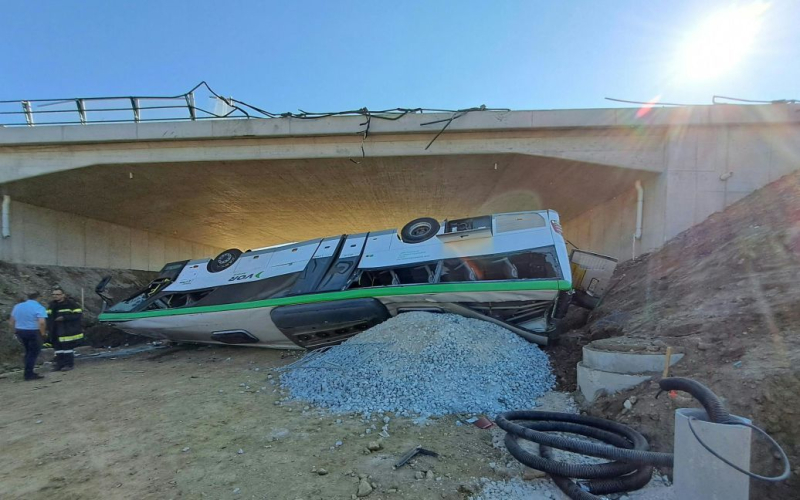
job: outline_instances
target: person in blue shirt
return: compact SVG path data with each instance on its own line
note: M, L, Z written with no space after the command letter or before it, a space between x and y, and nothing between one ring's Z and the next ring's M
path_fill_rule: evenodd
M25 349L24 362L24 380L36 380L44 377L34 372L35 364L42 347L42 342L46 335L46 323L47 313L45 308L36 300L40 295L36 292L27 293L27 299L13 307L9 321L11 329Z

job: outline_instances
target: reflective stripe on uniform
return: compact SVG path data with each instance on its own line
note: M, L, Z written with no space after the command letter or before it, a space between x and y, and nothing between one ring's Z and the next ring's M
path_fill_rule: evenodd
M53 352L55 353L53 354L74 354L74 350L57 350Z
M63 337L59 337L59 341L62 342L68 342L76 340L84 339L84 335L85 334L81 333L76 335Z

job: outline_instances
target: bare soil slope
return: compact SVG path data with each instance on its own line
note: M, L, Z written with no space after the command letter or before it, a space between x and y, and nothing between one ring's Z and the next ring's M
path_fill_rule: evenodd
M575 389L574 366L580 358L580 348L591 340L616 336L657 339L667 345L683 347L687 356L673 368L672 375L697 379L725 398L733 413L751 418L776 438L791 455L795 473L789 482L775 487L753 482L754 498L800 498L800 425L796 422L800 413L800 172L776 181L674 238L658 251L619 266L613 288L582 330L572 331L553 352L562 389ZM687 397L654 399L658 385L651 383L613 397L602 398L589 411L633 425L647 434L657 449L666 450L672 447L673 414L675 407L694 404ZM775 472L778 463L760 442L754 448L756 470ZM623 412L623 401L633 394L638 398L632 412Z

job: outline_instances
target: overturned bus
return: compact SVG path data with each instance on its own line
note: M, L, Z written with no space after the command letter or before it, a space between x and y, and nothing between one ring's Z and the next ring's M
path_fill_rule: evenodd
M252 251L228 250L213 258L168 263L145 289L113 305L105 293L106 279L96 289L109 306L98 319L132 334L181 342L241 344L264 347L313 349L336 344L391 317L407 311L448 312L498 323L530 341L545 345L558 336L558 323L574 298L573 271L588 283L576 291L584 304L596 302L613 271L616 260L586 252L574 253L572 269L556 211L547 210L499 214L440 222L432 218L419 218L399 229L330 237Z

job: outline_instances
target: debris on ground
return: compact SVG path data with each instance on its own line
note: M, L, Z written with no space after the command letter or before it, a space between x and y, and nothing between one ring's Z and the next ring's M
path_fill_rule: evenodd
M421 447L422 446L416 446L402 455L402 456L397 462L394 466L395 469L401 467L407 463L413 458L418 455L422 455L434 457L439 457L438 453Z
M357 492L357 497L365 497L369 495L374 489L367 478L362 478L360 481Z
M400 415L443 415L461 412L495 414L512 409L531 408L536 399L552 389L555 380L547 357L538 346L495 324L450 314L439 314L409 311L372 328L321 354L310 353L308 362L299 361L281 374L281 383L292 399L304 400L337 412L394 412Z
M472 424L481 429L487 429L493 426L494 424L490 420L483 416L473 422L474 423Z

